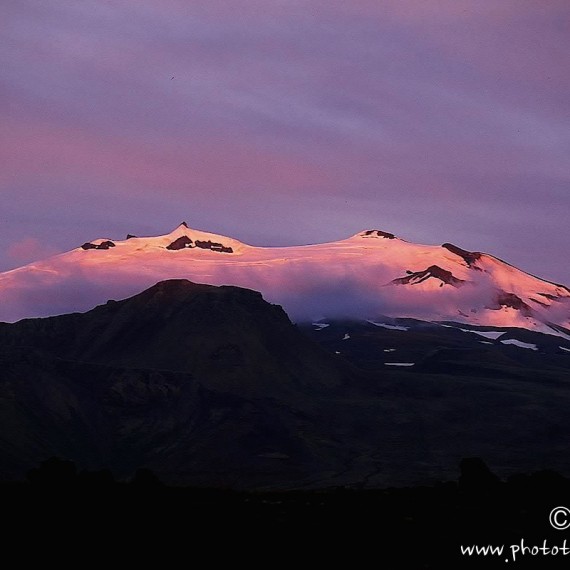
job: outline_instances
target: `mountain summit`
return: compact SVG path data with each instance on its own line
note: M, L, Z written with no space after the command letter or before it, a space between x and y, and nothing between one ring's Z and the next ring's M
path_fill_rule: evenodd
M110 468L121 476L128 476L141 466L153 469L168 481L228 486L278 485L291 481L306 481L317 473L344 470L337 456L339 445L327 446L326 453L314 445L337 433L334 441L342 441L343 428L330 427L322 408L344 383L350 385L358 378L350 367L305 337L291 322L280 307L266 303L259 293L241 288L200 285L184 280L163 281L129 299L104 304L83 314L71 314L0 325L0 390L3 408L0 417L0 479L21 478L28 468L51 456L68 457L84 468Z
M331 317L370 319L382 315L430 320L451 320L480 325L513 326L565 335L570 333L570 288L532 276L489 254L469 251L448 242L440 246L412 244L384 230L370 229L336 242L290 247L254 247L232 238L193 229L183 222L168 234L152 237L137 237L130 234L123 240L104 238L86 242L71 251L0 274L0 320L7 321L86 310L111 298L125 298L166 279L185 279L215 285L232 285L259 290L269 302L281 304L294 320L303 321Z

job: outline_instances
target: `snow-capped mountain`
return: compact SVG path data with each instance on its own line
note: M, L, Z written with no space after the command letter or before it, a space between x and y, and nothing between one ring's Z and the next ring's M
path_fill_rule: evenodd
M438 246L413 244L381 230L367 230L337 242L291 247L254 247L234 239L192 229L183 223L170 233L155 237L127 236L126 240L98 239L84 244L71 251L0 274L0 320L13 321L24 318L87 310L111 298L124 298L165 279L184 278L200 283L237 285L261 291L267 300L283 305L294 320L303 321L326 317L371 318L383 315L431 320L450 320L480 325L512 326L570 335L570 288L530 275L489 254L467 251L448 243Z

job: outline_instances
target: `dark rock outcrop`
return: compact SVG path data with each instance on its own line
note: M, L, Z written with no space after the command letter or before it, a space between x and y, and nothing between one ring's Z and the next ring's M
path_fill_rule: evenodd
M217 242L198 240L194 241L186 236L181 236L166 247L169 250L177 250L194 248L207 249L217 252L228 253L233 253L233 249Z
M452 273L436 265L433 265L424 270L416 272L406 271L407 276L395 279L390 283L399 285L414 284L422 283L423 282L430 278L435 278L441 280L441 287L445 284L451 285L455 287L459 287L466 283L465 281L455 277Z
M472 267L475 262L480 259L482 254L479 252L473 252L465 250L454 245L450 243L445 243L441 245L444 248L464 259L468 266ZM476 270L481 268L475 267Z
M233 253L233 249L222 244L217 242L213 242L210 240L206 241L196 240L195 245L196 247L204 249L209 249L213 251L221 252L226 253Z
M522 315L529 316L533 314L532 308L519 297L515 294L503 291L500 291L497 295L494 303L486 308L497 310L503 307L509 307L521 311Z
M112 247L115 247L115 245L112 241L108 240L106 240L99 244L95 244L88 242L84 243L81 247L82 249L87 250L91 249L102 250L107 250Z
M193 240L186 236L181 236L171 243L165 247L170 250L179 250L193 247Z
M362 235L366 237L380 237L388 239L395 239L395 235L391 233L382 231L380 230L366 230Z

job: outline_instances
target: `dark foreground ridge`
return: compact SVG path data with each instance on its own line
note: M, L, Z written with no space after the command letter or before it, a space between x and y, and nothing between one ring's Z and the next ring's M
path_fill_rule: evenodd
M170 484L253 490L316 489L347 486L368 489L423 484L454 478L454 466L464 456L483 456L500 477L548 468L570 476L568 409L570 405L570 344L566 339L517 330L464 332L464 325L398 321L387 328L380 323L329 322L325 328L294 326L281 307L267 303L258 292L236 287L216 287L177 280L162 282L127 300L109 302L88 312L0 325L0 480L21 480L27 471L51 455L72 459L80 470L110 469L123 480L140 468L149 469Z
M246 289L195 284L185 280L164 281L129 299L100 306L87 313L26 320L13 324L0 324L0 390L4 398L0 426L0 479L16 478L48 455L68 456L84 468L111 468L123 476L140 465L154 469L167 481L245 487L296 485L339 465L340 458L330 449L324 455L314 450L314 439L330 437L327 423L342 385L356 376L351 367L309 340L293 325L281 307L265 302L259 293Z
M248 545L255 536L248 558L270 545L285 549L282 555L300 555L302 549L309 548L305 553L318 554L321 561L347 554L355 564L362 557L374 556L381 568L476 568L503 567L507 558L518 568L564 568L570 556L570 540L567 555L539 555L515 550L522 545L560 547L569 534L551 527L548 516L554 507L570 504L570 480L550 471L512 476L502 482L478 457L461 460L459 481L441 482L430 486L369 490L341 487L309 491L251 492L209 488L166 486L150 470L139 469L129 482L117 482L109 471L79 472L73 462L52 458L30 472L25 483L0 485L3 515L13 521L24 520L27 536L32 537L35 532L63 534L67 540L93 532L119 538L123 549L127 538L135 537L139 551L142 538L159 548L186 550L191 543L194 555L211 547L196 539L213 539L218 546L229 538L246 540ZM504 545L503 556L462 554L461 547ZM49 525L56 511L60 522L55 529Z

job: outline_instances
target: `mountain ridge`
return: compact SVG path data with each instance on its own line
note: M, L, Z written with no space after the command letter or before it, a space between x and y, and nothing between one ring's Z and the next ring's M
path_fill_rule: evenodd
M258 290L271 302L283 305L296 323L323 317L372 318L379 314L428 320L455 320L476 325L512 326L547 332L570 327L570 289L566 286L533 276L491 254L466 250L447 242L439 246L414 244L382 230L365 230L340 241L299 246L257 247L229 237L193 229L184 222L165 235L138 238L129 234L125 240L102 238L90 241L70 251L0 274L0 320L8 321L86 310L111 298L132 295L164 279L185 279L215 285L232 285Z
M100 305L85 313L75 313L39 319L27 319L11 324L0 324L0 342L3 351L28 349L65 360L123 367L173 371L195 374L215 383L221 373L225 382L233 378L241 391L262 389L267 395L286 382L276 382L270 386L259 386L255 384L261 375L277 379L284 376L311 375L313 385L323 384L332 388L341 382L338 363L331 367L329 355L315 345L312 355L299 339L289 318L280 306L267 303L259 292L233 286L215 286L178 279L159 282L148 289L129 298ZM298 365L280 368L273 363L280 358ZM306 370L305 362L312 362L310 371ZM246 354L256 354L256 358L248 360ZM261 334L250 325L254 321ZM223 389L231 390L231 383Z

